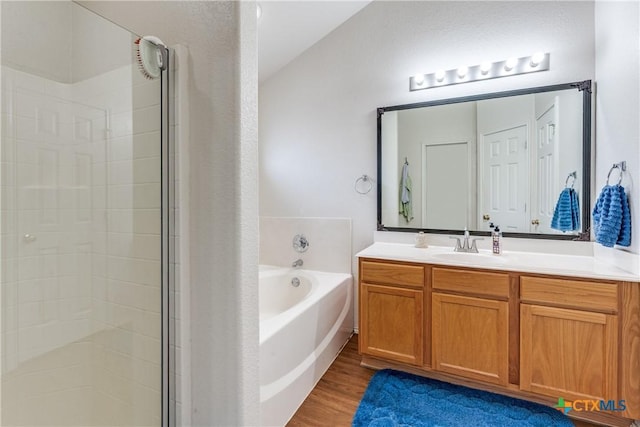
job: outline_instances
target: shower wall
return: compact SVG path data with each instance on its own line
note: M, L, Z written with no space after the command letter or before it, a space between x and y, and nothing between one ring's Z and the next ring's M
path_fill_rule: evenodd
M144 80L132 62L133 35L70 2L2 2L2 118L0 162L1 291L0 296L2 384L0 397L2 425L160 425L161 418L161 191L160 82ZM41 41L73 40L58 67L51 66ZM32 52L27 56L20 46ZM42 22L57 22L43 27Z
M91 344L87 339L91 330L91 293L87 285L92 281L93 231L88 215L92 197L88 173L91 169L92 146L81 141L89 136L75 132L73 120L90 116L87 111L71 101L72 94L66 85L4 67L2 71L3 94L2 161L3 270L2 299L2 422L9 424L40 423L32 418L23 419L16 415L30 413L27 407L36 402L47 410L48 402L67 411L64 401L81 401L84 408L90 407L90 396L85 390L89 385ZM42 356L64 347L66 351L58 352L57 360ZM75 415L80 422L87 418L82 409ZM32 417L39 417L40 411L31 411ZM48 377L62 377L56 381L47 381ZM56 396L46 399L51 392Z
M160 87L159 80L151 81L145 80L134 66L128 65L88 81L82 92L88 95L88 99L99 99L110 114L105 163L106 169L105 191L107 204L104 211L103 236L96 236L105 251L97 257L104 266L93 278L92 355L94 378L93 409L96 422L103 425L156 425L160 424L161 384L161 232Z

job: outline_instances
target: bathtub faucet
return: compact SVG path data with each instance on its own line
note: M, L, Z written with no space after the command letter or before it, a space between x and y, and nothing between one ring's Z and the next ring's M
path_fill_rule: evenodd
M298 268L302 266L303 264L303 260L301 259L296 259L292 264L292 268Z

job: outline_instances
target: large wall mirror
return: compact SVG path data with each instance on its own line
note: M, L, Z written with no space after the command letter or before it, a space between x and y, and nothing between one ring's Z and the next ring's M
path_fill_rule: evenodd
M490 231L490 224L497 224L506 236L588 240L590 219L591 123L591 80L558 85L380 108L378 114L378 230L424 231L447 233L468 229L478 235ZM559 198L566 200L570 192L574 226L558 228L553 216ZM567 215L566 209L562 209L561 215Z

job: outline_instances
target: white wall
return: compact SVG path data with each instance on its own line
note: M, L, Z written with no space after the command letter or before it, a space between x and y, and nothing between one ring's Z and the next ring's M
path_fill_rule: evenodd
M13 36L5 39L2 46L2 64L12 68L59 82L68 83L72 81L71 69L72 65L71 58L73 42L71 29L72 23L71 2L32 1L34 2L3 2L2 9L2 31ZM47 48L43 49L43 43L47 44Z
M12 35L3 45L2 63L12 68L62 83L72 83L93 77L129 64L131 60L131 51L124 51L118 47L125 43L129 43L129 35L122 31L113 31L113 24L105 20L95 20L87 10L81 7L74 7L70 0L57 1L4 2L2 30Z
M71 9L71 13L73 33L71 39L71 51L70 74L72 81L81 81L121 67L130 65L132 60L132 51L121 48L131 42L131 35L125 31L114 31L114 24L104 19L96 19L93 13L83 7L75 5ZM33 43L36 47L38 42ZM41 4L46 2L35 2Z
M351 274L351 220L347 218L286 218L260 217L260 263L265 265L285 267L290 267L295 260L303 259L303 269ZM297 252L293 247L293 237L299 234L304 235L308 241L309 245L306 251L302 253Z
M442 229L450 229L467 226L471 229L475 229L475 224L468 221L474 214L468 218L467 214L471 207L468 190L475 179L476 103L465 103L438 106L425 109L416 109L402 110L397 113L398 154L396 164L384 161L383 169L389 169L388 164L400 177L405 159L409 162L409 170L412 181L412 198L414 219L408 223L396 210L396 223L403 227ZM464 160L446 165L437 171L429 171L426 166L427 156L424 151L424 145L458 144L464 142L466 148L456 147L468 151ZM422 175L427 171L436 176L438 184L444 191L440 192L423 190L423 183L434 182ZM383 193L384 198L393 198L398 206L399 186L389 193ZM432 199L435 193L435 199L427 201L428 213L423 212L424 201L423 194ZM445 215L443 211L452 208L455 213L442 220ZM447 201L434 206L434 200ZM444 175L437 173L447 171ZM474 179L468 180L472 174ZM459 173L460 168L464 169Z
M385 142L381 150L381 156L385 161L392 165L398 165L398 117L399 111L391 111L384 114L381 118L382 133L381 138ZM398 213L399 209L399 202L397 197L383 197L381 201L381 222L391 227L397 227L401 217ZM381 182L378 184L382 186L382 194L396 194L399 188L401 168L399 172L395 168L387 167L382 170ZM369 181L373 185L370 191L376 191L373 181Z
M204 425L257 425L259 412L257 280L258 267L257 164L257 63L255 2L214 1L128 2L90 1L81 4L136 33L159 36L167 45L183 44L189 51L188 95L190 116L186 125L190 140L180 142L189 159L187 178L181 183L189 188L188 206L181 206L180 216L188 216L189 230L179 238L189 248L189 262L182 261L180 268L189 268L191 341L192 399L187 412L192 418L181 420L183 424Z
M260 86L260 214L267 216L330 216L351 217L353 221L353 252L357 252L371 243L376 225L376 195L374 190L365 196L355 193L353 186L355 181L361 174L376 175L376 111L377 107L588 79L594 79L593 2L388 2L378 1L371 4L304 53ZM413 92L408 91L409 76L422 72L453 68L461 65L525 55L537 51L546 51L551 53L551 71Z
M640 250L640 187L640 121L638 120L640 107L640 3L633 1L610 2L606 1L596 1L595 6L596 76L595 117L596 122L595 177L596 196L605 184L607 174L612 164L623 160L627 162L627 171L622 182L629 197L632 218L636 221L632 225L632 239L630 248L601 249L607 257L615 256L619 249L638 254ZM618 178L617 171L613 171L612 177Z

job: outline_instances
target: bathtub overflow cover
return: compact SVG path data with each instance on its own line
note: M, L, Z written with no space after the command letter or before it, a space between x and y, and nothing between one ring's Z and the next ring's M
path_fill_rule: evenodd
M291 285L294 287L298 287L300 284L300 279L296 277L293 277L291 281Z

